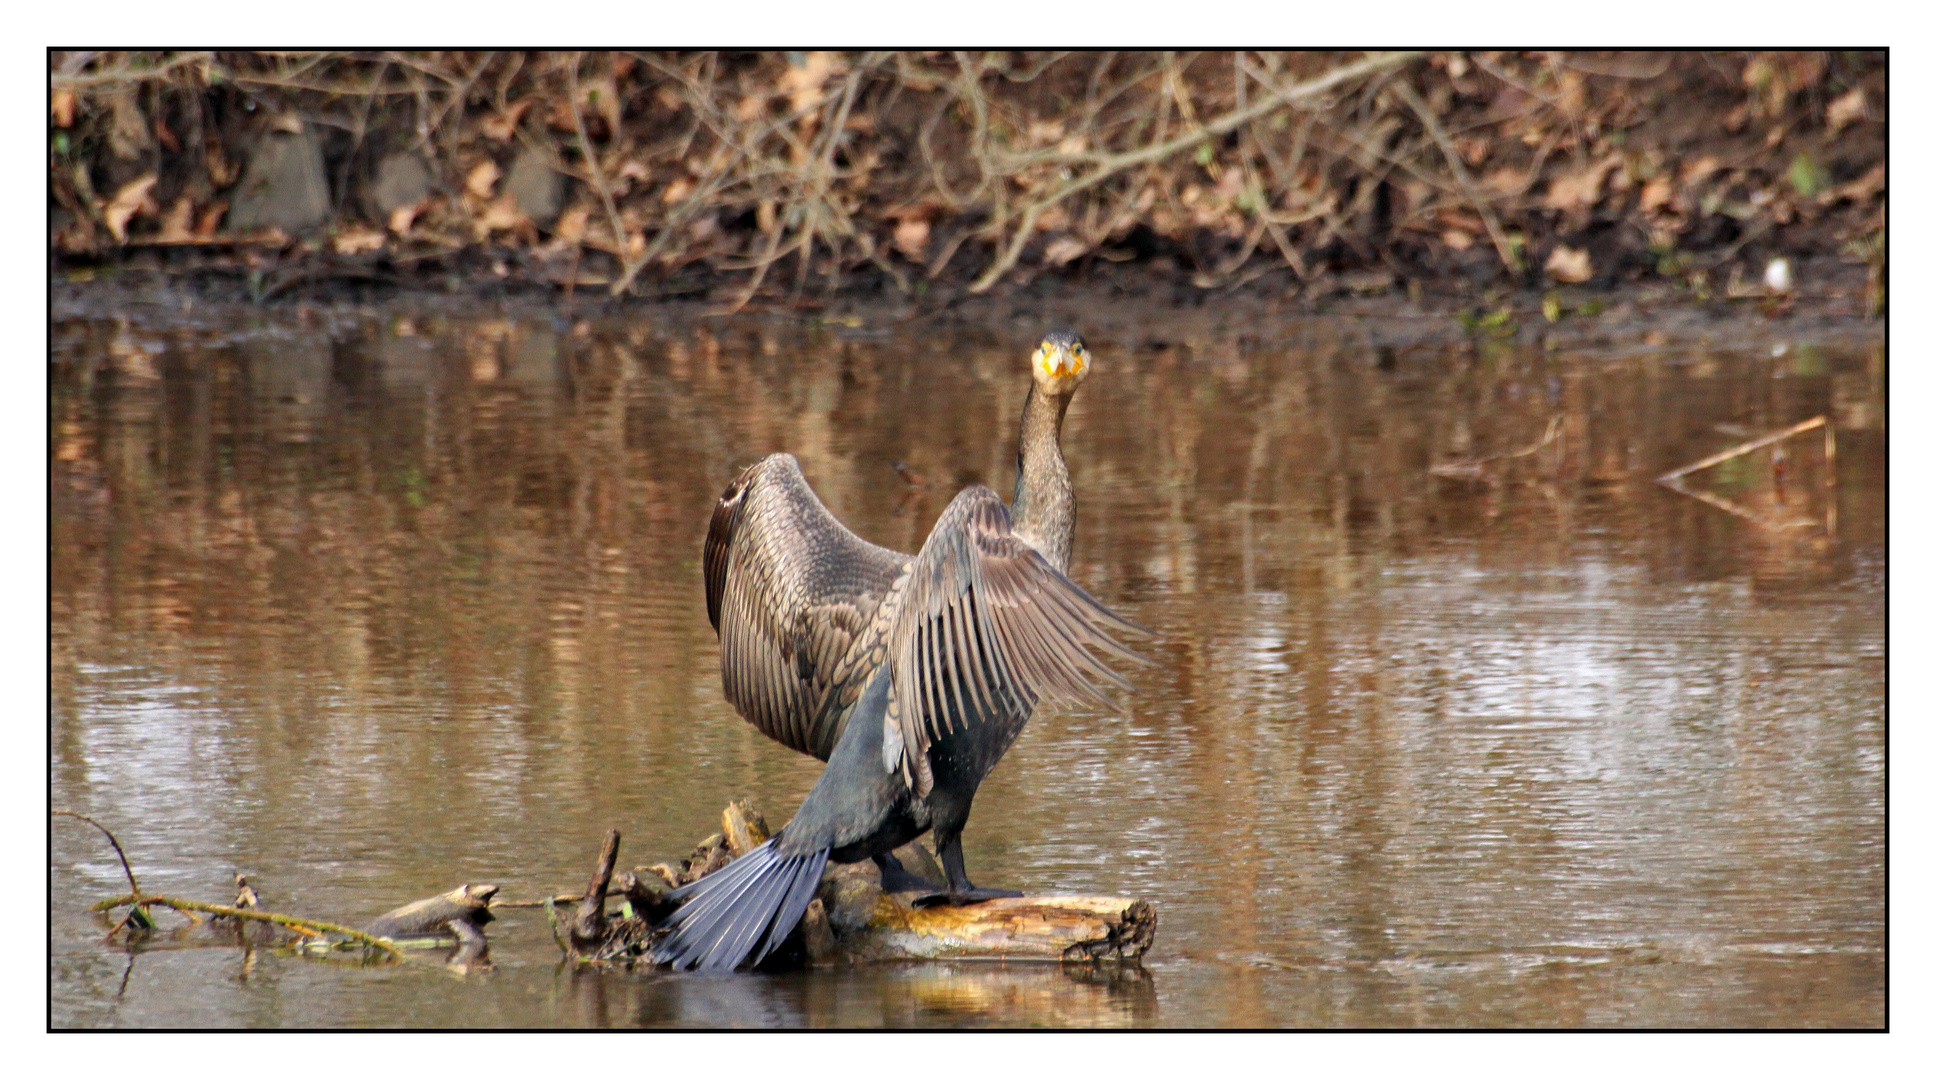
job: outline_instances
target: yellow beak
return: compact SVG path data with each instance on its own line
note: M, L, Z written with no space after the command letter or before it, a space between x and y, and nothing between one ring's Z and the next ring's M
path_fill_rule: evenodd
M1038 362L1045 376L1055 378L1067 377L1080 374L1083 369L1083 359L1072 354L1068 348L1060 345L1043 345L1038 355Z

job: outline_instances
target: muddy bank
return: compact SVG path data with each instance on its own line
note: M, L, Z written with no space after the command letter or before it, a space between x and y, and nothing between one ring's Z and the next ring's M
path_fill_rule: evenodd
M1450 291L1383 288L1368 294L1339 294L1317 299L1253 287L1213 294L1145 276L1135 283L1053 280L926 304L873 296L848 296L801 308L756 308L722 318L703 300L644 301L510 289L489 293L328 287L273 303L302 312L350 309L402 315L437 313L474 317L487 310L513 317L651 323L674 329L719 331L745 324L784 326L846 338L885 338L987 329L1027 337L1049 326L1073 326L1095 341L1126 349L1181 344L1204 348L1337 336L1361 339L1368 349L1419 344L1537 341L1551 348L1615 348L1689 344L1778 346L1783 343L1858 344L1882 340L1887 323L1866 314L1864 267L1832 259L1800 264L1790 296L1699 300L1675 285L1633 285L1611 289L1500 293L1474 298ZM156 275L123 274L111 280L55 283L51 289L51 312L55 321L163 311L219 319L244 317L263 308L233 290Z

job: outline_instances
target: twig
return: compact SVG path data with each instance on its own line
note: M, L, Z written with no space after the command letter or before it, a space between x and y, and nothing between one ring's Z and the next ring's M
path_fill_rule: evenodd
M619 296L631 283L644 264L643 260L635 262L626 256L627 243L623 224L608 186L605 181L599 160L589 141L578 101L578 69L583 53L575 53L567 69L569 90L568 95L576 135L581 154L585 159L594 188L605 207L623 272L609 289L609 295Z
M140 891L133 871L122 847L113 833L100 823L89 816L65 809L52 809L50 813L57 816L72 817L86 822L94 826L104 834L114 849L127 877L131 894L139 895Z
M55 74L50 77L51 87L55 89L79 89L119 82L152 80L163 77L182 67L212 59L214 54L210 52L192 52L180 54L155 68L139 69L129 66L87 75Z
M1417 115L1431 137L1438 146L1465 198L1479 213L1498 254L1508 271L1517 277L1523 272L1518 253L1513 249L1488 201L1466 170L1462 157L1427 104L1420 99L1406 79L1396 79L1392 85L1394 91Z
M1810 419L1740 444L1659 476L1655 481L1663 483L1712 466L1811 429L1826 426L1827 416L1817 416Z
M389 939L338 924L268 912L157 895L132 894L103 901L91 906L90 910L103 911L126 905L143 906L155 903L184 913L195 912L266 922L286 927L312 937L335 933L361 944L384 950L399 957L404 955L400 948Z

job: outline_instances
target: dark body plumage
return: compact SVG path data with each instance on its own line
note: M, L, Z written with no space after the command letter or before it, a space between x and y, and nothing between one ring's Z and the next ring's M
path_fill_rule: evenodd
M717 970L757 961L779 945L804 911L827 863L874 858L887 874L903 874L888 852L931 829L949 883L941 899L962 903L1010 893L973 887L966 875L958 840L980 783L1019 734L1040 699L1105 702L1097 684L1128 685L1091 653L1137 660L1116 638L1143 631L1112 613L1065 576L1075 505L1058 444L1062 416L1089 363L1079 338L1063 331L1047 337L1034 356L1035 382L1025 407L1014 510L981 484L963 489L944 511L917 556L869 544L841 525L811 491L791 454L773 454L740 473L717 504L704 550L708 613L720 637L724 694L747 719L773 739L829 763L794 817L775 837L726 868L672 894L683 901L654 957L675 967Z

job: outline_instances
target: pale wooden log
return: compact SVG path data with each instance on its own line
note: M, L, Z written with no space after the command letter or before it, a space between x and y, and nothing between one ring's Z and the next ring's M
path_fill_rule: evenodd
M835 937L840 953L849 961L968 959L1029 960L1138 960L1153 942L1156 916L1148 902L1126 898L1085 896L1033 896L997 899L960 907L938 906L916 908L907 903L911 894L878 895L866 925Z

